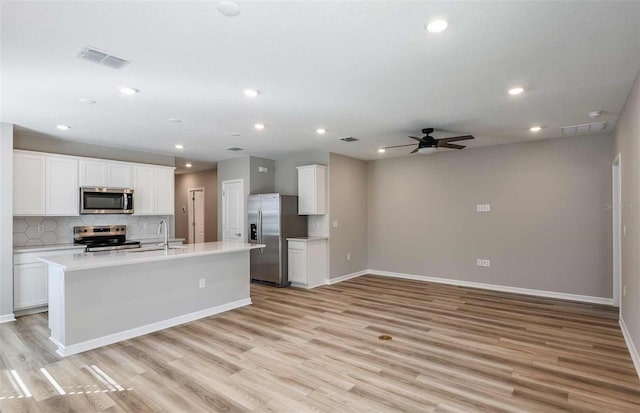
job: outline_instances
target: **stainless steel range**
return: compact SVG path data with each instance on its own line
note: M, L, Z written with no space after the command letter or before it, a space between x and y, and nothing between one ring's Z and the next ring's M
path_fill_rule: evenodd
M86 252L92 252L126 249L140 248L140 241L126 241L126 225L112 225L110 226L74 226L74 242L78 245L86 245Z

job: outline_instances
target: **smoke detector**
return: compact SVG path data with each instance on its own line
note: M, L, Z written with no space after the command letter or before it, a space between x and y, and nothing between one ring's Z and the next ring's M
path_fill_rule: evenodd
M106 52L90 46L86 46L82 48L77 57L91 62L116 69L120 69L130 63L130 61L120 57L115 56Z
M593 119L597 119L598 118L602 115L603 111L601 110L597 110L588 113L589 118Z

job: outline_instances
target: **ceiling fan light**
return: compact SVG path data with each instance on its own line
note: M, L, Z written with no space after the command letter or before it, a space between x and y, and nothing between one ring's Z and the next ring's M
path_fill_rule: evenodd
M421 147L423 148L419 148L417 153L419 154L426 155L432 154L436 152L438 148L434 147Z

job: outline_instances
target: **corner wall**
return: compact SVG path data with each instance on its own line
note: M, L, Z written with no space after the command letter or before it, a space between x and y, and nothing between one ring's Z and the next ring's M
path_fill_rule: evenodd
M13 177L13 124L1 123L0 126L0 322L14 321L13 308L13 249L12 245L13 221Z
M640 359L638 355L640 348L640 208L640 75L636 80L619 119L615 133L615 150L614 155L621 153L622 195L622 224L626 229L626 236L622 236L622 286L626 288L626 296L621 296L621 317L624 321L628 334L626 338L632 342L630 346L636 367L640 375ZM635 356L633 352L633 347L635 347Z
M368 162L368 269L376 270L604 298L612 298L612 214L608 206L611 202L611 163L613 159L613 136L605 134L570 137L457 151L447 151L428 156L412 156ZM476 204L491 204L491 212L476 213ZM492 260L489 267L476 267L477 258Z

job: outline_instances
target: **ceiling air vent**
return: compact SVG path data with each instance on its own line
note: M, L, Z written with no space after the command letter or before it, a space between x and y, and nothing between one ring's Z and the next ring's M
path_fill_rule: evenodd
M125 66L131 62L123 58L118 57L90 46L83 47L78 55L79 58L95 63L112 68L119 69Z
M237 147L228 147L230 148L226 148L226 150L231 151L238 152L236 151L241 151L244 149Z
M596 123L585 124L577 125L565 126L561 128L562 135L568 135L581 134L601 131L607 128L607 122L598 122Z
M347 143L358 141L359 139L349 136L341 138L339 139L345 142L349 142Z

